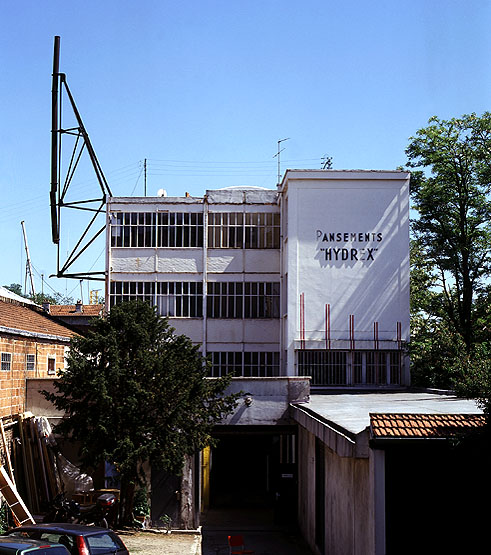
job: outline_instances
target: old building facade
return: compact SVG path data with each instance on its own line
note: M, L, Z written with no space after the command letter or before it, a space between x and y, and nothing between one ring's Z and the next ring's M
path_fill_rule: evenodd
M28 379L39 378L52 378L56 376L57 372L65 367L65 356L69 347L70 339L76 333L62 324L55 321L43 314L42 310L26 300L11 293L3 288L0 289L0 347L1 359L0 382L0 416L7 421L26 410L26 383Z

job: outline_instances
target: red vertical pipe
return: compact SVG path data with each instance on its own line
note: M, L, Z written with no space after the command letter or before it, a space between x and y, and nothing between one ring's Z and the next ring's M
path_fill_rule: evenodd
M300 332L301 348L305 350L305 310L304 293L300 293Z
M330 304L326 304L325 307L325 336L326 350L331 348L330 341Z
M355 346L354 331L354 315L350 315L349 318L349 325L350 345L350 349L354 351Z

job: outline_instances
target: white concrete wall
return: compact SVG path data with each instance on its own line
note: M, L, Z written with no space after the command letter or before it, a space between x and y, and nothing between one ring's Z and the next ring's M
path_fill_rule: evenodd
M397 346L397 322L401 323L401 340L409 341L409 175L403 172L373 172L307 171L288 171L282 185L284 198L283 205L287 211L288 231L284 271L288 276L287 296L288 322L284 346L289 349L288 366L291 373L294 364L293 342L301 338L300 319L300 295L304 293L305 319L305 339L324 349L327 325L331 340L350 340L350 315L354 316L354 340L374 342L374 322L378 322L378 340L388 341ZM330 320L326 321L325 305L330 305ZM374 348L367 344L364 348Z
M369 458L341 457L324 444L325 470L325 553L340 555L370 555L375 553L373 507ZM299 425L299 489L298 520L302 533L314 552L319 553L315 540L315 435Z

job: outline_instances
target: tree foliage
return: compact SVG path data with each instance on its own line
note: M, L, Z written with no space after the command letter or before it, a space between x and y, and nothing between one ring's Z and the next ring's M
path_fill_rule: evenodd
M37 293L33 295L27 295L22 292L22 285L17 283L13 283L9 285L4 285L5 288L14 293L18 295L29 299L36 303L36 304L41 305L45 302L52 304L73 304L73 298L69 296L56 292L50 295L43 293Z
M238 395L223 395L230 381L228 377L210 379L206 377L206 365L196 346L186 336L176 335L165 319L160 318L154 309L145 303L133 301L113 307L107 318L96 320L86 337L73 338L66 368L55 382L56 394L44 393L66 416L56 430L81 445L80 456L85 468L93 467L103 461L113 462L121 475L122 495L131 498L131 485L138 481L138 469L142 462L147 461L170 472L179 473L186 455L190 455L213 443L212 427L235 408ZM128 518L132 508L122 502L127 508L123 518Z
M412 224L412 231L424 256L430 264L435 280L432 285L438 288L439 294L438 298L448 324L460 336L469 354L476 339L476 302L491 272L490 246L491 242L491 113L485 113L481 117L471 114L449 120L441 120L436 117L430 118L428 126L420 130L411 138L407 151L409 168L414 168L411 183L411 198L418 215Z

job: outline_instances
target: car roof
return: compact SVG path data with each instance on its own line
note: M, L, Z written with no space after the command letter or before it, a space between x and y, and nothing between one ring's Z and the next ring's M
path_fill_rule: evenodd
M12 532L27 530L43 530L75 535L81 535L85 536L97 534L101 532L112 532L112 530L100 527L66 523L40 523L38 524L25 525L9 530Z
M47 544L46 541L35 540L35 539L14 538L11 536L4 536L0 538L0 547L7 547L18 550L22 551L31 548L37 548L41 546L47 547L66 547L60 544L53 544L51 543Z

